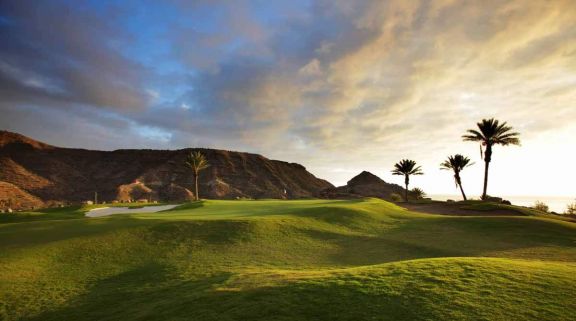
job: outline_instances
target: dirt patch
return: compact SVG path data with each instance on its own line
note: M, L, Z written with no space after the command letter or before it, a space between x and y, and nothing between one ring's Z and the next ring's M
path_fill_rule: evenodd
M517 211L503 209L481 210L476 210L461 208L462 205L455 203L439 203L417 204L419 203L400 203L398 205L411 211L430 214L448 215L455 216L523 216L525 215Z

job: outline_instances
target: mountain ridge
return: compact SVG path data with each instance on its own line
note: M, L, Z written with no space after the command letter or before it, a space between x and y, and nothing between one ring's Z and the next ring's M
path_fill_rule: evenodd
M249 198L283 198L287 199L315 197L321 190L333 187L332 184L311 174L300 164L270 159L258 154L203 148L188 148L175 150L123 149L108 151L56 147L13 132L0 131L0 182L6 182L29 194L31 199L40 199L47 205L53 203L75 203L93 199L96 191L99 201L123 201L143 199L163 201L185 201L192 197L193 187L192 172L185 164L186 156L193 151L200 151L204 153L211 166L201 173L199 180L200 186L200 197L220 199ZM18 206L15 201L12 206L16 208L24 206Z

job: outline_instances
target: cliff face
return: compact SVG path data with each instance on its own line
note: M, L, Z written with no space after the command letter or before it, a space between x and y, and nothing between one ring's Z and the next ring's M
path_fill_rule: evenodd
M261 155L210 149L159 150L132 150L98 151L54 147L11 132L0 131L0 181L11 184L11 191L18 189L18 193L0 190L2 196L23 199L22 193L27 193L31 199L38 199L45 203L53 201L60 202L79 202L85 200L92 200L97 191L99 201L138 199L143 198L164 201L181 201L191 198L193 190L193 179L191 170L185 165L186 156L192 151L200 150L207 158L211 166L202 172L199 179L201 198L230 199L238 197L261 198L300 198L313 197L321 190L333 187L329 182L317 178L306 170L302 165L267 159Z
M338 187L331 187L324 190L319 193L320 197L333 199L336 198L350 199L348 198L375 197L390 200L390 194L395 193L403 195L404 191L404 188L396 184L391 184L384 181L377 176L367 171L364 171L348 181L346 185Z

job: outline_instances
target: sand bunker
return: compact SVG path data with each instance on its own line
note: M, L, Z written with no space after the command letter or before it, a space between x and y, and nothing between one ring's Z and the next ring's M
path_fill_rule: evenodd
M110 207L96 208L89 211L84 216L91 217L99 217L117 214L125 214L148 213L152 213L172 209L179 205L163 205L161 206L149 206L137 208L121 207Z

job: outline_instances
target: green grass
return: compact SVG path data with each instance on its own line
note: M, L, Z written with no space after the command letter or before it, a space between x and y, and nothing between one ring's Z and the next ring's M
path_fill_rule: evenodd
M128 207L134 209L141 208L147 206L151 206L168 205L165 203L113 203L109 204L85 205L78 205L63 207L39 209L32 211L5 213L0 214L0 224L7 223L14 223L44 220L54 220L73 219L84 218L86 212L96 208L109 207Z
M14 222L4 221L0 228L0 319L11 320L571 320L576 306L576 224L539 217L459 217L416 214L379 199L341 201L314 200L292 201L207 201L185 204L173 210L159 213L120 215L98 218L83 218L86 208L72 208L38 212L34 220L26 219L27 213Z

